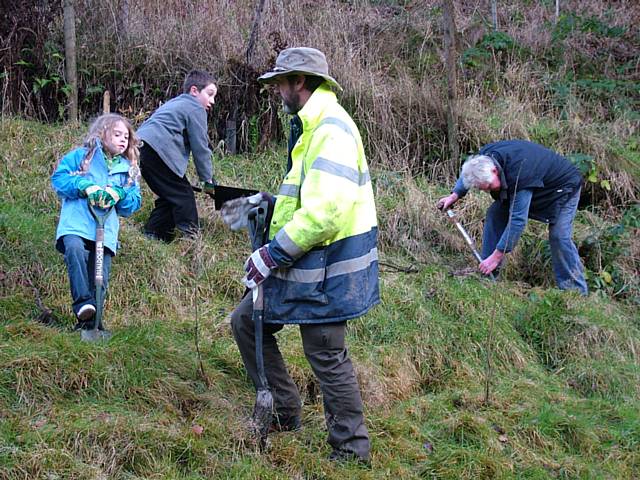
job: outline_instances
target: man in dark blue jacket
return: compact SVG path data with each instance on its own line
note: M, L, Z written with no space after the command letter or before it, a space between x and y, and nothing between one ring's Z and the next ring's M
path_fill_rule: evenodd
M477 155L469 158L462 167L461 175L450 195L439 200L436 206L441 209L447 209L466 194L471 187L490 193L494 201L487 212L484 228L482 254L483 261L479 265L480 271L485 274L493 272L500 264L504 256L514 248L530 218L549 224L549 238L553 268L559 289L575 289L585 296L588 292L582 264L576 247L572 240L573 220L576 214L583 179L578 169L564 157L538 144L521 140L505 140L484 146Z

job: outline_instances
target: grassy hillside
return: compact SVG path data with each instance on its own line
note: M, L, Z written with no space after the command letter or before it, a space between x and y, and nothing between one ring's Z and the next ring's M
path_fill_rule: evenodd
M432 206L445 189L380 169L373 172L381 227L381 304L365 317L351 322L348 341L362 389L373 450L371 468L329 463L319 389L303 355L297 329L287 327L279 338L293 377L303 394L304 429L300 433L272 435L268 451L261 455L245 426L255 398L225 319L242 294L241 265L249 250L246 235L227 231L205 198L199 199L204 226L201 238L167 245L145 239L140 230L153 202L146 189L142 211L123 223L121 252L114 260L105 320L115 334L107 345L87 345L69 331L73 323L63 258L53 249L58 203L47 181L57 158L71 147L83 130L5 118L0 126L0 479L165 479L244 478L302 479L389 478L640 478L640 324L633 296L618 302L607 295L607 285L585 299L549 288L551 273L544 256L544 232L530 228L504 279L495 285L466 272L471 262L461 238ZM283 153L225 158L217 161L220 182L274 190L283 169ZM472 194L460 214L476 237L487 198ZM581 212L576 235L581 242L598 229L614 228L591 212ZM52 325L40 324L38 301L57 316ZM629 248L629 239L619 238L620 248ZM523 281L524 264L533 272ZM491 364L490 377L486 376L487 353ZM491 396L485 403L487 379Z

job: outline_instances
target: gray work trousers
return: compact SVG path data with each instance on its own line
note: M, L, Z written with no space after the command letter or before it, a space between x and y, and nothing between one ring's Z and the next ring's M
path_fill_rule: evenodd
M321 324L299 324L300 331L305 355L319 383L323 396L323 402L328 433L328 442L336 451L354 454L361 459L368 460L370 448L368 432L364 423L363 406L355 373L345 345L345 332L346 322ZM284 325L265 323L263 349L266 376L273 396L277 417L283 422L292 417L301 415L301 402L298 390L287 370L274 334L282 329ZM258 384L255 354L255 346L252 296L249 292L231 314L231 323L233 334L241 354L244 365L256 388Z

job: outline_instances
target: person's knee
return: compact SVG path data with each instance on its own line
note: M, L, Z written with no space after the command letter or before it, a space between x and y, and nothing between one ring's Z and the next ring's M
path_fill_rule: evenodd
M235 338L238 338L238 334L240 333L242 327L241 323L241 316L237 309L235 309L230 315L230 323L232 331L233 334Z
M304 350L305 356L314 373L322 385L329 384L333 386L331 390L336 393L346 388L345 392L351 391L356 380L354 369L346 348L341 348L310 349L306 348Z
M247 314L245 310L241 308L237 308L230 314L230 323L233 335L235 339L239 339L248 336L253 336L252 321L251 316Z
M73 235L66 235L63 240L65 251L64 255L65 259L83 258L86 253L86 249L83 241L80 237Z
M549 241L551 245L559 246L565 243L572 243L571 234L571 230L569 229L553 228L549 230Z

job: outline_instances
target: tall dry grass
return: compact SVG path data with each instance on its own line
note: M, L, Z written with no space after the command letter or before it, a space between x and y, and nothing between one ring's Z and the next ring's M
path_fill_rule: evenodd
M254 25L257 2L221 0L198 2L194 0L82 0L77 3L78 63L83 114L90 115L100 110L104 88L112 91L112 107L141 122L159 103L178 93L184 73L193 68L205 68L220 77L220 93L210 135L216 143L225 139L226 120L235 118L242 150L262 149L270 140L282 140L285 124L277 115L279 99L256 83L256 76L271 67L279 50L296 45L314 46L326 52L331 72L345 89L340 98L360 126L372 164L415 175L422 174L435 181L452 181L462 159L448 159L446 124L446 79L442 46L442 11L438 0L419 0L411 2L267 0L261 16L254 50L247 62L248 40ZM493 140L518 137L538 141L567 154L577 152L594 156L604 177L614 179L613 192L600 192L600 203L617 207L637 200L638 118L616 111L614 91L604 97L583 93L572 81L590 70L593 77L638 82L640 71L636 60L640 52L637 41L640 10L630 2L580 1L574 0L561 3L561 14L611 28L624 27L624 34L607 38L579 25L559 39L552 5L547 2L510 2L498 5L498 28L514 40L514 49L494 50L478 65L459 64L459 139L462 157ZM26 114L56 120L63 97L53 82L34 95L28 81L54 73L63 76L62 18L58 14L50 24L39 73L27 72L13 61L2 79L5 89L20 79ZM490 2L483 0L454 2L461 59L468 49L481 46L483 36L491 31ZM558 100L556 84L568 85L569 93ZM626 111L631 113L639 98L631 95ZM549 131L539 134L538 123L547 122Z

